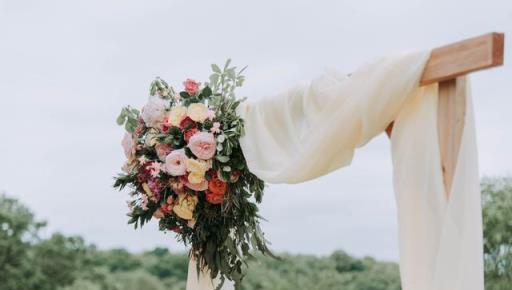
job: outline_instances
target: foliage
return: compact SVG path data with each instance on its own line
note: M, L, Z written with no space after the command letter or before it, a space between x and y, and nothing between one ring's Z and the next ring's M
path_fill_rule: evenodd
M164 248L159 248L139 254L134 254L122 249L99 251L94 247L85 244L81 238L56 234L47 239L40 238L38 232L45 224L35 220L33 214L24 206L14 199L0 195L0 290L129 290L133 289L156 290L185 290L188 265L188 255L184 253L173 253ZM355 258L341 251L337 251L329 256L321 257L305 255L291 255L283 254L281 261L260 255L249 263L251 268L242 285L243 290L333 290L337 289L358 290L400 290L400 283L397 264L378 262L371 258ZM512 178L500 178L498 179L484 179L482 186L486 290L508 290L512 284L511 271L512 260L510 250L512 246Z
M486 287L490 290L509 290L512 284L512 178L496 178L494 179L484 179L482 186L482 196L484 229L484 254Z

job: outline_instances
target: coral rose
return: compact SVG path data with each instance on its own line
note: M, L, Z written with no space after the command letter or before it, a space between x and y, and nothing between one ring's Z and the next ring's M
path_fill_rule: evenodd
M187 116L191 118L194 121L202 123L203 122L208 118L208 109L205 104L201 103L193 103L188 106L187 112Z
M198 91L199 89L200 83L192 79L186 79L183 83L185 90L185 91L191 95L195 95Z
M191 137L188 143L188 146L194 155L200 159L207 160L211 158L215 155L216 147L216 143L214 135L212 133L204 132L198 132Z
M217 178L214 178L208 182L208 189L205 194L206 200L210 203L215 204L219 204L223 203L224 199L224 196L227 189L227 183Z
M185 150L183 149L178 149L180 150L175 150L168 154L166 158L165 159L165 163L164 168L166 172L173 176L180 176L185 174L187 169L186 164L187 156L186 158Z

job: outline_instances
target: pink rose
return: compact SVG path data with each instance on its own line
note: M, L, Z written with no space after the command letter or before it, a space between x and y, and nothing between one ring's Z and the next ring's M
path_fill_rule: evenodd
M175 176L180 176L185 174L186 172L186 164L185 162L187 158L184 149L178 149L180 150L175 150L168 154L166 158L165 159L165 171L169 173L170 175Z
M123 138L121 143L124 150L124 153L128 159L133 152L134 150L134 142L131 134L127 132L126 132Z
M198 92L200 83L196 81L191 79L188 79L183 82L184 88L185 86L185 91L189 93L190 95L194 95Z
M207 160L211 158L215 155L216 146L216 142L213 134L206 132L198 132L191 137L189 141L188 146L194 155L200 159Z
M164 144L160 143L156 145L155 144L155 148L158 158L163 161L165 160L167 155L172 151L171 147L167 144Z
M204 179L202 182L194 184L189 182L186 182L185 185L189 188L195 191L204 191L208 189L208 181Z

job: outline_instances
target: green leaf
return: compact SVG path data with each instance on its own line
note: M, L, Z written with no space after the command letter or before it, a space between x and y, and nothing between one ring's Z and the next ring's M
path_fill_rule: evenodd
M191 97L189 93L184 91L183 91L179 93L182 98L186 99Z
M211 67L213 71L220 74L221 73L222 73L221 69L217 66L219 65L213 64L211 64Z

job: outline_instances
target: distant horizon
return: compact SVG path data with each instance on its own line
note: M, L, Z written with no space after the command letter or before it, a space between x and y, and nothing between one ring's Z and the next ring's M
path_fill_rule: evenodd
M49 221L44 235L57 231L67 235L78 235L102 249L125 248L134 253L160 246L174 251L186 249L174 241L173 236L160 233L153 222L138 231L127 225L126 191L119 193L112 188L113 177L120 169L124 158L120 144L124 131L114 123L121 108L129 103L140 108L147 100L149 84L156 75L177 87L186 77L206 81L212 63L221 63L229 57L238 66L248 65L246 82L238 95L253 98L273 95L298 83L316 78L326 67L349 72L375 57L407 50L422 50L494 31L505 32L505 66L471 75L473 100L475 111L481 176L512 176L512 137L509 126L511 122L512 67L508 63L512 45L512 2L467 0L462 10L458 1L424 0L378 2L365 0L355 2L311 1L262 1L246 3L228 0L195 2L155 0L152 5L138 1L103 1L71 2L62 0L36 1L0 1L0 34L3 40L0 49L0 106L3 110L0 128L3 137L0 152L4 152L0 168L0 191L19 199L35 213L37 218ZM370 256L385 261L398 261L398 235L389 142L383 133L357 152L352 165L310 182L293 185L269 185L261 205L261 215L270 221L261 223L274 251L318 255L325 255L339 248L356 257Z

